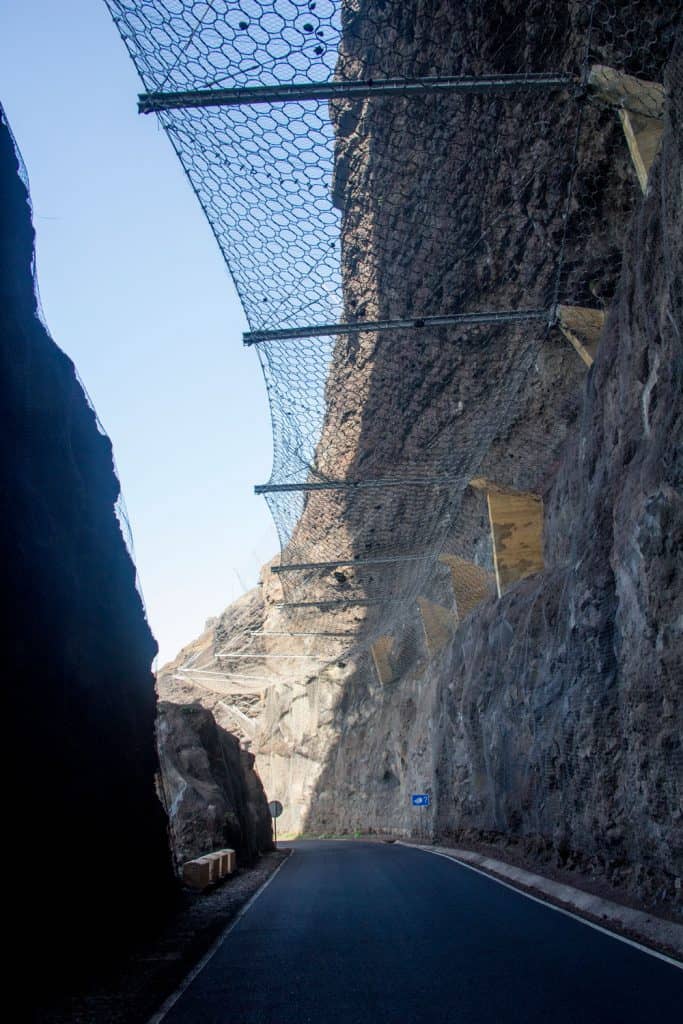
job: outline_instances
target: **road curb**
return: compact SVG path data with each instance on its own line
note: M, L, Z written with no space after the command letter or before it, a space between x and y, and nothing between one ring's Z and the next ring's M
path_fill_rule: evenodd
M597 896L490 857L472 851L435 846L424 846L397 840L398 844L449 859L549 908L574 918L584 924L683 970L683 926Z

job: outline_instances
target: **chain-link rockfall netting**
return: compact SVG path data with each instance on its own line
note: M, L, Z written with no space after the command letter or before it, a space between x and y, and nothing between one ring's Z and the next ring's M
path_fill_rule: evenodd
M145 86L140 109L158 113L212 227L244 306L268 388L273 428L273 471L265 492L280 535L283 632L373 638L396 630L421 595L461 616L502 581L492 544L490 493L539 496L551 477L569 426L576 416L581 380L617 281L628 218L646 183L647 169L637 165L638 140L656 131L663 108L662 75L678 17L672 5L633 2L453 3L446 0L211 0L106 0Z

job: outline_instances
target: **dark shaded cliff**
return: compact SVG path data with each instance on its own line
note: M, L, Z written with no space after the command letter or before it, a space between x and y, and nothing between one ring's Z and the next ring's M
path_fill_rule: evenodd
M680 902L683 853L681 846L681 576L681 83L680 48L672 54L678 16L669 4L596 5L590 59L665 85L667 100L663 149L643 200L616 112L587 101L578 131L574 104L452 99L341 102L332 112L337 132L336 200L342 210L344 296L350 314L382 318L496 304L500 308L549 303L558 283L560 300L611 311L597 361L589 375L558 330L484 330L466 345L445 331L431 343L417 331L400 342L340 339L328 382L323 448L335 477L349 465L371 465L375 477L425 465L458 474L466 494L443 549L491 568L488 517L466 511L480 496L466 484L474 474L545 499L545 571L512 586L501 599L487 598L462 621L452 642L434 655L379 596L379 612L394 643L413 638L383 686L368 655L353 655L344 680L324 672L307 687L306 702L282 686L270 693L254 750L270 790L279 776L286 780L284 803L296 804L299 826L319 831L373 828L509 844L529 858L587 873L666 911ZM549 26L545 4L378 3L346 4L344 46L364 74L509 72L581 65L589 3L562 3ZM396 489L360 505L355 497L317 497L308 501L295 540L345 539L357 556L378 548L374 535L386 537L386 554L420 550L430 530L441 534L443 501L424 502L421 516ZM433 806L421 821L410 806L410 792L431 791ZM401 568L400 593L411 597L412 569ZM573 162L571 201L564 207ZM334 516L318 514L335 500Z
M156 649L136 587L135 574L114 509L119 493L109 440L100 429L70 361L53 342L38 315L34 281L34 236L25 174L3 112L0 119L0 194L3 198L0 237L0 503L0 571L5 602L1 621L4 683L8 705L7 725L13 741L13 777L4 814L10 830L4 844L23 896L13 920L20 949L40 935L40 945L50 953L41 963L40 981L65 980L87 962L99 965L123 951L169 906L174 887L165 816L155 792L156 755L154 733L156 702L151 665Z
M158 729L160 757L165 800L170 822L174 848L179 864L213 850L228 847L236 850L241 865L252 863L259 854L272 848L271 820L263 787L254 769L254 756L240 747L238 739L218 725L212 713L198 703L177 705L162 700L159 705Z
M375 827L410 831L422 827L408 808L410 790L430 788L434 804L426 823L430 833L460 841L492 841L534 860L596 876L664 911L680 910L683 855L682 783L683 569L683 373L682 210L681 206L683 57L680 38L664 76L667 97L664 140L646 194L623 224L623 263L597 359L578 396L578 412L546 490L545 571L514 585L501 599L487 599L462 624L451 645L426 667L418 662L390 687L379 687L369 664L361 665L343 690L330 732L338 735L323 764L305 823L312 829Z

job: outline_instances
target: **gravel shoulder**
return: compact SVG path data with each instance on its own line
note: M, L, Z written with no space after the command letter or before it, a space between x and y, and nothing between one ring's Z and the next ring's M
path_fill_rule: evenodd
M183 892L178 910L154 938L140 946L123 961L113 965L97 979L92 979L82 992L61 997L57 1004L42 1007L32 1020L41 1024L145 1024L197 963L253 895L262 887L291 851L285 848L263 855L254 867L243 869L204 893Z

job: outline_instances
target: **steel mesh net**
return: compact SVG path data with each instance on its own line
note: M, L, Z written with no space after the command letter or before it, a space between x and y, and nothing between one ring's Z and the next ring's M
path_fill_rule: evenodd
M570 1L558 4L486 4L309 0L211 0L106 0L148 93L166 97L157 112L208 218L243 303L268 388L273 430L273 467L266 497L279 533L282 632L326 632L336 625L354 650L415 621L415 598L432 592L461 618L495 587L496 568L483 492L471 486L477 476L519 493L542 494L576 412L583 365L567 339L581 347L587 324L599 324L616 288L627 221L642 191L624 133L662 115L662 72L675 30L676 13L656 4ZM320 97L308 99L304 88L335 87ZM186 94L207 92L200 106Z

